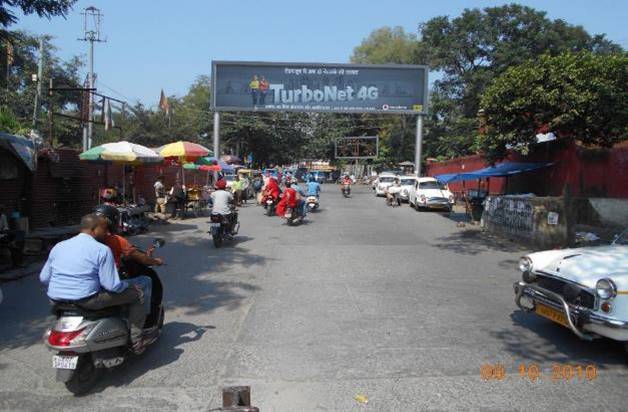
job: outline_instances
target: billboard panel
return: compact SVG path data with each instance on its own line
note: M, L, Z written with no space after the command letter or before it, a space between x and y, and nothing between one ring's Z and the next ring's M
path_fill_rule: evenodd
M214 61L212 65L212 109L218 111L288 111L311 112L376 113L426 114L428 67L409 65L358 65L336 64L240 62Z
M336 139L335 144L335 159L375 159L378 157L379 141L379 136L361 136L359 137L345 137Z

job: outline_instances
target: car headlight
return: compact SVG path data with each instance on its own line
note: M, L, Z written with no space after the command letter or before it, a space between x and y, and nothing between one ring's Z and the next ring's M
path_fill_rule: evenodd
M615 297L617 290L615 284L610 279L604 278L606 279L600 279L596 284L596 294L602 299L609 299Z
M523 272L531 272L532 268L532 261L529 257L525 256L520 258L518 265L520 271Z

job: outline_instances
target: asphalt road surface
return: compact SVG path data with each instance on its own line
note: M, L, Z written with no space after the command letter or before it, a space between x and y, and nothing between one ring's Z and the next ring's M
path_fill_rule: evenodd
M325 185L320 210L299 227L287 227L282 219L263 216L260 208L250 205L241 209L241 231L236 241L217 251L208 239L206 218L192 219L157 228L150 234L133 238L134 242L145 246L157 233L168 241L160 251L169 265L159 269L165 282L166 322L160 341L139 358L133 359L108 374L90 395L74 399L54 378L50 353L41 342L41 335L50 321L48 303L35 276L2 285L5 297L0 307L0 410L207 410L221 406L221 387L228 385L251 385L252 403L263 411L574 410L626 410L626 359L621 346L611 341L581 342L568 330L536 316L523 314L514 305L512 283L519 278L515 265L523 250L510 242L488 238L476 229L456 227L455 217L438 213L416 212L408 207L390 208L363 186L349 199L343 198L335 186ZM598 375L593 379L551 379L553 367L594 365ZM480 373L482 367L504 365L504 379L483 380ZM538 365L543 375L534 382L519 375L520 366ZM357 402L356 395L368 397L368 403Z

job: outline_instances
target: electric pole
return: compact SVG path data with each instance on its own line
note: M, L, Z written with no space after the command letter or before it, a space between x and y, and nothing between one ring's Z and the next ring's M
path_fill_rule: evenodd
M89 51L89 88L88 119L87 124L83 129L83 147L85 151L91 148L93 127L93 120L94 98L93 92L94 86L94 43L107 41L100 38L100 31L103 14L98 8L91 6L86 8L82 14L84 17L84 37L77 40L89 42L90 46Z
M41 84L43 80L43 68L44 50L43 37L39 37L39 49L38 70L35 81L36 81L36 91L34 103L33 122L33 130L37 131L39 113L41 101Z

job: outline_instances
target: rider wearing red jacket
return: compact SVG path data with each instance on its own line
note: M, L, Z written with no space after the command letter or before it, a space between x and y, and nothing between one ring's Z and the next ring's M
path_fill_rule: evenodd
M277 204L276 212L277 216L283 217L285 214L288 207L293 209L297 207L299 198L299 196L296 190L290 187L284 190L282 200Z

